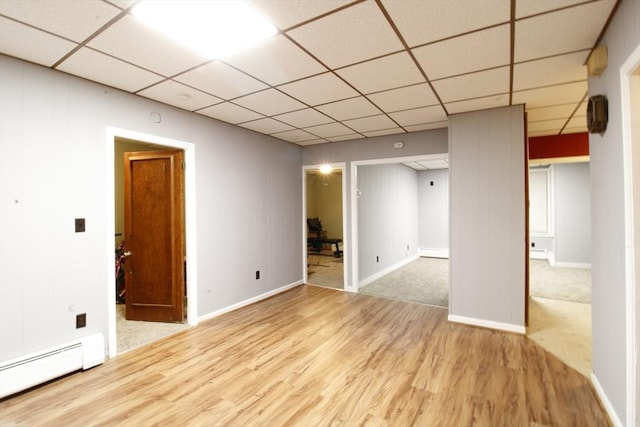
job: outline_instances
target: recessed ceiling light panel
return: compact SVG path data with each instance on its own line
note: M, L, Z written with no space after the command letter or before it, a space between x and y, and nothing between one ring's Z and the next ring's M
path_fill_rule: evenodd
M205 0L143 0L132 9L132 15L162 34L212 59L225 57L240 52L255 44L276 34L278 30L262 16L245 2L241 1Z

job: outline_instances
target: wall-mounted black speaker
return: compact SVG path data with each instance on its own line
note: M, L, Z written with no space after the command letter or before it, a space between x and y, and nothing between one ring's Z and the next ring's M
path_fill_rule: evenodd
M587 111L587 126L589 133L595 133L604 134L607 127L608 119L608 102L606 96L602 95L597 95L589 97Z

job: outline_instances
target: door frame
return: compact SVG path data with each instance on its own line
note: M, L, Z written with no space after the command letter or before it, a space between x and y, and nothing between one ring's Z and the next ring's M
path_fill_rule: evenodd
M347 272L351 257L350 252L350 246L347 231L347 191L345 171L346 171L346 164L342 162L328 164L333 169L338 169L341 171L342 201L342 231L343 239L342 243L343 259L343 290L349 290L347 279ZM307 193L306 189L307 179L307 173L310 171L318 171L322 165L317 164L315 165L306 165L302 167L302 251L303 283L307 285L308 279L307 254Z
M634 207L639 205L640 190L638 184L634 184L634 170L640 170L640 162L632 156L640 150L640 130L632 128L639 125L631 117L633 108L636 112L640 107L640 100L632 101L630 80L639 78L633 76L635 71L640 69L640 46L637 46L620 68L622 136L625 224L625 258L626 344L627 351L626 358L627 382L626 386L627 402L626 424L635 425L637 414L636 401L640 392L637 388L638 376L637 362L640 339L640 330L637 323L640 312L640 304L637 300L636 285L640 280L640 272L636 271L635 264L636 256L640 256L640 248L635 237L640 231L640 214Z
M198 324L197 309L197 278L196 211L196 193L195 144L187 142L129 130L115 127L107 126L106 131L106 154L107 158L106 171L107 187L106 214L107 218L106 251L107 256L105 261L107 266L106 291L108 322L108 354L110 358L117 356L116 308L115 299L114 252L115 219L114 154L116 138L121 138L173 148L182 149L184 153L185 169L184 173L185 185L184 201L185 207L185 251L187 255L187 309L186 313L188 326L194 326Z
M359 291L358 239L358 212L357 208L358 190L357 172L358 166L392 164L439 159L449 159L449 152L435 154L390 158L355 161L351 162L351 188L350 195L352 224L351 225L351 236L352 246L351 255L353 260L351 267L351 289L354 293ZM449 199L451 198L450 189L449 187ZM449 287L452 282L449 278Z

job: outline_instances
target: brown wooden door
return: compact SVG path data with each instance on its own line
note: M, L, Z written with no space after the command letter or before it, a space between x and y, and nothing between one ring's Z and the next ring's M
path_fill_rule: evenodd
M125 241L126 250L132 253L125 263L126 277L126 319L131 320L184 323L184 295L185 291L184 264L184 193L183 152L179 150L168 150L124 153Z

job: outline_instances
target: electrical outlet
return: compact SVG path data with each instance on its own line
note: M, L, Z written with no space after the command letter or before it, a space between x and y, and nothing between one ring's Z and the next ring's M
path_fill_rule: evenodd
M379 260L379 256L376 256L376 261L378 264Z
M260 272L258 269L255 273L255 279L258 280L260 279Z
M85 232L86 229L85 224L85 219L83 218L76 218L75 221L75 231L76 233Z
M76 329L82 328L86 326L86 313L84 313L76 315Z

